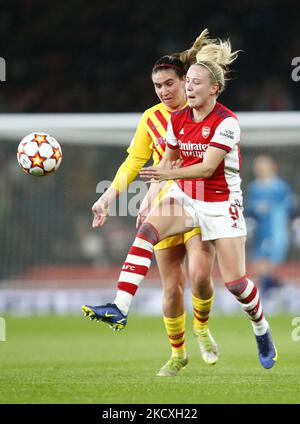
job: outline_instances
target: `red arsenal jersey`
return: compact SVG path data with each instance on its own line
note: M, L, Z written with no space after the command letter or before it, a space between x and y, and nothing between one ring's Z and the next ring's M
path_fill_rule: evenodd
M207 148L211 146L225 150L227 152L223 160L210 178L200 178L192 180L177 180L177 183L184 192L192 198L209 202L218 202L225 201L232 197L241 195L241 181L239 173L241 163L239 143L240 139L240 130L236 115L222 104L217 102L212 112L208 115L200 122L195 122L192 118L192 109L188 106L180 111L172 113L168 128L166 140L169 148L174 149L179 148L184 167L202 162Z

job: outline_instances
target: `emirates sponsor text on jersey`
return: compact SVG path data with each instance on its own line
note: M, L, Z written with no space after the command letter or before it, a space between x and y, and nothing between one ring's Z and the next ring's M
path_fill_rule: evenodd
M196 157L203 158L204 155L206 150L209 145L209 143L202 144L198 143L195 143L191 141L185 142L178 140L178 143L181 153L182 156L185 157L191 156Z

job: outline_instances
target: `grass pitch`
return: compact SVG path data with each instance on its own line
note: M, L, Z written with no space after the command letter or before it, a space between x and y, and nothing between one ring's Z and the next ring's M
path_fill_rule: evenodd
M6 316L7 342L0 342L0 403L48 403L147 404L254 403L300 403L300 342L293 342L291 336L292 329L291 317L285 316L272 317L270 321L273 335L279 354L278 364L271 370L264 370L257 359L256 343L250 325L242 315L231 317L218 315L212 316L210 327L219 345L221 357L216 366L208 366L203 362L192 334L192 317L187 318L187 347L190 360L188 367L175 377L156 377L156 372L169 359L170 351L161 317L146 317L130 316L126 329L119 333L114 333L104 324L89 321L79 316L54 316L19 318Z

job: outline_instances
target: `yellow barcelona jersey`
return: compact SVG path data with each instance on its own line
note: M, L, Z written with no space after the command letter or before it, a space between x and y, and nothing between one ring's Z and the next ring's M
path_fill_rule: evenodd
M162 158L166 146L165 141L168 123L170 119L171 114L163 103L160 103L144 111L132 141L127 151L135 156L149 160L152 155L154 164L154 166L158 164Z
M165 141L168 123L170 119L171 113L163 103L159 103L144 112L140 120L134 136L127 151L129 155L120 167L111 185L119 192L124 191L138 175L139 172L144 165L152 157L154 165L158 164L162 158L166 146Z

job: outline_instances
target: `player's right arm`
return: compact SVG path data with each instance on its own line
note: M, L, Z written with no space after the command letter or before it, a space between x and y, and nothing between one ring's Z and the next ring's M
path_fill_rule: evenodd
M147 132L146 125L147 116L146 111L142 116L138 126L136 132L128 149L128 156L119 168L110 187L106 191L93 205L92 210L94 216L92 224L93 228L100 227L104 224L109 214L109 207L112 202L115 201L119 194L125 190L137 176L141 169L150 158L152 154L152 141Z

